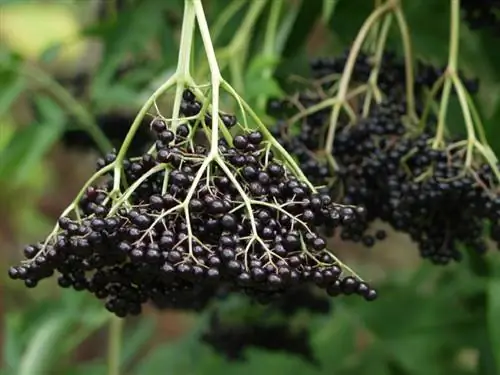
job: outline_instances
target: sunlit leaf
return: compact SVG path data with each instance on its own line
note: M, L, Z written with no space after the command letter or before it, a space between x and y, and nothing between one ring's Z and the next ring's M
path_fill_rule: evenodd
M56 347L66 331L69 327L71 322L70 318L66 316L54 315L47 320L41 322L37 330L33 336L27 349L20 360L19 371L19 375L39 375L46 374L51 372L50 367L55 359L52 355L53 348Z
M65 117L64 113L56 103L47 97L37 96L35 99L36 106L42 117L41 123L34 123L26 127L15 133L11 140L0 153L0 180L8 179L10 184L15 185L24 181L35 167L39 166L42 158L50 148L57 140L64 129Z

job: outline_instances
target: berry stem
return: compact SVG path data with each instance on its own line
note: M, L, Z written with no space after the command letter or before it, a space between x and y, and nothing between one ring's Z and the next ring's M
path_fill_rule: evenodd
M428 93L425 106L421 117L419 121L419 129L422 131L424 128L428 118L431 108L432 104L434 103L434 99L443 85L446 79L446 75L441 75L436 81L433 85L431 89Z
M378 35L378 40L376 44L375 55L375 65L373 70L371 71L368 83L368 91L365 98L363 108L363 116L365 117L368 115L372 98L374 94L377 101L378 90L377 85L378 76L380 71L383 54L385 46L389 32L392 22L392 15L388 14L385 18L382 26Z
M459 101L463 114L468 136L465 166L470 167L472 163L473 157L474 146L477 141L472 117L468 104L465 89L457 73L458 56L460 36L460 0L451 0L450 5L450 44L448 62L446 73L447 76L445 84L445 90L448 84L449 85L453 84L454 88L457 93Z
M328 131L325 146L325 152L328 154L332 154L335 132L341 109L345 104L350 81L358 55L365 40L371 28L376 22L381 17L387 12L391 10L394 6L393 2L388 2L375 10L365 21L360 30L351 48L342 76L336 97L338 101L334 106L331 113Z
M466 91L466 95L468 103L468 105L471 111L472 116L476 125L476 129L478 133L479 139L484 145L488 144L487 138L481 118L473 100L469 92Z
M192 78L190 78L186 83L195 95L197 99L204 102L205 98L204 94L203 93L200 89L196 87L196 84ZM232 138L231 134L227 128L222 121L219 121L219 128L224 137L230 146L231 144L232 146ZM201 111L205 110L210 109L210 106L204 103Z
M467 131L468 136L467 145L467 150L465 164L466 167L470 167L472 164L474 147L477 142L477 139L475 133L474 125L470 110L467 102L466 91L462 83L456 74L454 74L449 78L452 80L453 84L458 96L459 101L462 111Z
M413 59L412 46L409 28L400 3L399 2L394 11L400 31L404 52L406 83L406 91L407 113L410 119L415 120L417 119L414 94L414 76Z
M263 52L264 56L271 58L275 57L276 51L276 45L275 45L280 16L283 5L283 0L273 0L271 4L271 8L266 28L264 44L263 48ZM264 110L266 106L267 99L268 99L267 95L264 93L257 98L257 108ZM264 68L262 73L262 77L267 80L271 79L273 73L273 69L269 66Z
M107 375L120 375L120 360L121 342L123 327L124 320L113 315L111 318L109 325L108 342L108 368Z
M470 112L467 106L464 107L462 98L463 92L459 90L456 83L459 79L456 72L457 67L460 33L460 0L451 0L450 5L450 36L449 34L450 43L447 67L444 74L445 80L439 110L438 122L436 134L432 147L437 148L441 146L443 142L447 114L452 85L457 92L462 109L467 129L469 139L467 149L466 166L472 161L472 149L475 138L473 124L470 118Z
M217 55L221 63L221 69L224 69L229 63L230 67L232 61L245 62L245 59L238 61L234 58L241 58L245 53L244 49L248 44L249 36L253 35L252 30L257 20L267 3L268 0L252 1L246 13L245 17L242 22L241 25L234 35L230 43L218 51ZM204 66L200 71L200 76L204 76L206 74L206 70ZM216 37L218 34L213 33ZM236 3L237 1L232 2Z
M456 74L457 67L458 61L459 45L460 35L460 0L451 0L450 40L450 44L448 62L447 70L448 70L450 75Z
M448 105L452 87L452 81L449 79L445 79L444 86L442 93L439 111L437 128L435 137L432 146L434 149L438 148L443 145L443 140L448 109Z
M333 98L326 99L322 101L299 112L288 120L289 124L293 124L305 117L332 106L338 102L337 98L333 97ZM362 85L350 91L347 95L346 100L350 100L365 92L369 91L368 85Z
M199 28L209 65L211 74L212 116L212 125L211 146L210 155L218 155L218 145L219 137L218 133L219 125L219 100L221 79L222 79L217 60L211 38L209 29L201 1L202 0L194 0L194 7Z
M315 188L310 182L304 174L293 158L284 148L273 136L267 128L262 122L257 115L252 109L236 92L227 82L223 80L222 83L223 88L227 90L230 94L240 102L244 109L248 112L250 116L255 122L257 126L259 131L263 134L264 138L271 143L273 147L277 150L286 161L288 165L292 170L296 176L307 184L310 189L314 192L316 192Z
M139 186L150 177L155 174L167 169L167 164L162 163L152 168L135 181L116 201L110 210L109 215L110 216L114 215L118 210L128 199Z
M182 97L186 82L190 77L190 72L191 54L194 30L195 30L195 14L193 10L193 5L191 1L184 1L184 9L179 50L178 62L176 71L177 79L177 83L172 114L172 129L174 133L179 125L179 115Z
M94 174L84 185L69 206L61 213L60 217L65 217L69 215L73 211L78 209L78 203L85 193L90 186L96 182L96 180L100 178L104 175L112 170L114 166L114 163L106 166ZM31 262L32 260L37 258L40 254L44 253L46 248L48 244L57 234L60 228L57 222L49 235L46 239L43 246L33 259L28 260L27 262Z
M119 193L120 189L122 166L127 151L137 131L148 111L160 96L161 96L177 82L177 75L175 72L167 81L158 88L144 104L138 113L132 124L128 133L117 155L114 165L114 184L112 193L116 194Z

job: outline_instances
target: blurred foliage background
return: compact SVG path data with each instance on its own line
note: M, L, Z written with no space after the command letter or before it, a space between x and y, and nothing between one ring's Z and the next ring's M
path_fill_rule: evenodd
M22 244L42 239L83 182L91 175L98 154L92 141L97 124L106 124L109 133L118 140L123 137L141 103L175 69L183 0L0 0L0 213L0 254L1 274L0 295L2 375L106 374L106 332L110 316L96 300L73 291L61 292L52 281L28 290L6 279L6 268L19 259ZM249 349L247 362L230 364L199 340L199 335L207 317L149 308L141 318L127 319L120 358L123 374L244 374L267 373L405 375L471 374L500 375L500 260L496 251L481 260L471 256L460 264L439 268L420 262L409 239L395 235L391 240L369 250L332 239L332 246L379 287L381 299L372 304L346 299L334 302L331 314L306 321L320 366L313 366L291 355ZM221 66L233 86L264 115L266 97L279 95L290 86L292 76L308 77L308 59L317 56L331 56L349 46L361 24L373 8L373 2L364 0L288 0L281 2L277 33L270 38L265 27L277 1L205 0L206 10ZM465 25L462 31L460 66L468 75L480 78L481 90L477 98L491 145L500 153L500 51L493 35L469 31ZM414 0L404 2L416 56L439 65L445 63L448 51L449 2ZM199 42L194 73L205 77L208 71ZM459 111L453 109L451 126L458 131L464 130ZM390 48L399 53L402 47L396 31L390 40ZM160 105L169 107L168 96Z

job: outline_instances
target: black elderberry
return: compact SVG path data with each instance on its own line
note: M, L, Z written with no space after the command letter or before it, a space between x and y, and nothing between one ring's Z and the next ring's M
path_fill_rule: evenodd
M221 223L223 227L229 230L234 230L237 226L237 222L236 217L232 214L225 214L221 219Z
M196 122L193 118L182 122L174 134L167 122L157 118L151 125L156 137L155 147L151 153L125 160L123 165L124 189L133 188L121 207L115 208L117 200L109 195L114 186L112 171L107 175L106 180L88 189L78 204L79 212L78 219L60 218L58 234L46 248L40 245L28 247L25 253L29 266L18 266L8 271L11 278L25 280L31 286L56 272L61 287L71 287L76 290L86 290L104 301L106 308L118 316L134 315L141 312L141 304L149 302L161 308L203 309L213 298L230 293L243 293L253 300L269 303L293 288L316 284L324 289L336 282L341 273L333 258L325 258L325 242L320 236L320 230L337 227L340 223L341 210L326 193L315 194L308 184L294 177L286 165L263 144L263 134L257 131L242 131L235 134L231 147L224 139L218 142L220 160L232 171L239 187L216 162L201 179L198 173L208 154L206 144L199 144L197 134L191 134ZM202 108L191 91L184 91L181 112L186 116L195 116ZM233 115L221 114L221 118L227 127L233 127L238 122ZM114 150L98 162L101 168L117 159ZM351 224L356 224L359 212L353 208ZM156 173L151 168L166 168ZM205 121L211 122L211 116L205 116Z
M159 119L155 119L152 123L152 128L155 132L160 133L166 130L167 127L165 122L163 120Z
M239 135L238 135L234 137L233 141L234 147L241 150L245 150L248 144L248 140L247 137Z
M248 140L251 144L256 145L260 144L263 140L263 136L261 132L257 131L253 131L255 132L251 132L248 136Z
M237 124L237 120L235 116L230 115L226 114L222 114L221 117L221 119L226 127L228 128L232 128L233 127Z
M176 135L183 138L190 136L189 135L190 131L188 126L184 124L182 124L177 128Z

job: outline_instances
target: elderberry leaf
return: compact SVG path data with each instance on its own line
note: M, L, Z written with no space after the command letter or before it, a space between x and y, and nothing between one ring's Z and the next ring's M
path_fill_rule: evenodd
M132 373L135 375L169 373L176 374L189 373L196 361L190 361L186 352L186 342L180 342L166 344L158 346L147 354L136 367Z
M338 1L336 0L323 0L322 18L323 22L328 22L332 16L334 12L336 5L337 7Z
M157 36L162 28L164 13L167 5L163 1L157 0L136 3L134 6L127 8L120 12L116 20L112 21L96 26L88 28L84 33L87 35L101 38L105 48L103 57L96 76L93 79L91 90L92 97L96 101L107 95L107 87L110 85L114 75L121 65L126 54L132 53L136 55L145 51L148 45L144 41L150 40ZM162 43L166 43L163 39Z
M26 88L27 84L27 80L23 76L17 75L12 71L5 69L0 69L0 81L3 83L0 87L0 116L7 112L13 104L18 98Z
M490 339L497 366L497 369L500 369L500 323L499 319L500 309L500 279L494 278L489 281L488 290L488 309L487 313L488 327Z
M155 332L156 327L155 323L152 319L148 317L144 317L138 322L137 326L130 332L126 332L126 340L124 340L123 345L121 351L121 364L122 368L127 368L130 364L135 358L139 352L147 343L151 338Z
M53 314L39 325L20 361L19 370L19 374L41 375L51 371L50 369L55 359L52 355L53 350L58 344L59 340L61 340L64 334L70 327L71 317L59 314Z
M245 76L246 100L250 101L262 95L268 96L278 96L280 97L284 95L283 91L275 80L271 78L264 77L262 73L264 70L269 69L273 70L277 65L279 61L275 56L265 56L263 55L254 57L250 63Z
M108 370L107 369L107 365L100 363L85 363L77 366L73 366L64 373L64 375L86 375L90 374L95 375L103 375L107 374Z
M61 43L54 43L50 45L41 53L39 60L43 63L50 63L57 59L60 53L63 46Z
M341 368L345 363L350 354L356 350L356 336L357 330L348 311L342 309L329 316L324 319L315 319L314 323L313 333L311 339L311 344L320 364L321 367L327 369L332 373L336 369Z
M9 369L10 373L18 373L18 368L21 357L23 353L23 342L19 334L20 332L19 325L20 327L20 319L21 317L17 314L7 314L6 318L5 318L2 356L5 362L5 366Z
M15 133L11 140L0 153L0 180L8 178L13 185L21 183L25 180L47 152L57 140L64 129L65 119L65 115L57 104L51 99L45 96L40 96L35 97L35 104L41 115L40 123L35 122Z

